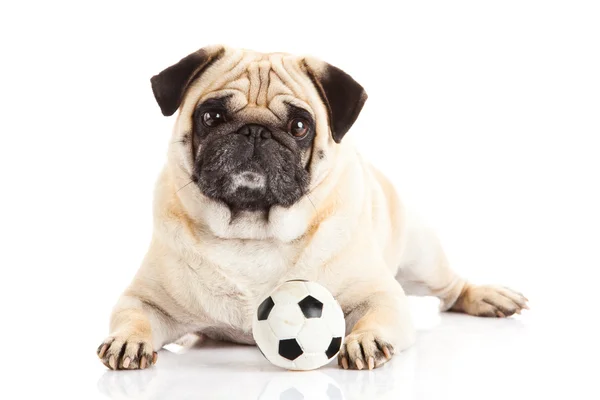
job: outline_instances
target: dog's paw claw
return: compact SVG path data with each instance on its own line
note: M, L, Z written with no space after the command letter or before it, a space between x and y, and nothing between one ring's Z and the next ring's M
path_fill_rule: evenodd
M369 357L368 360L368 369L370 370L374 369L375 365L375 362L373 357Z

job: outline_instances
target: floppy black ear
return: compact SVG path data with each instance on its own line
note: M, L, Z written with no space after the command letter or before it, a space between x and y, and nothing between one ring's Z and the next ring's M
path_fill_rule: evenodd
M357 119L368 97L363 87L349 75L340 69L327 63L319 62L315 60L305 59L304 64L307 73L315 86L328 110L329 120L333 138L336 143L340 143L342 139Z
M182 59L177 63L169 67L151 78L152 89L156 100L161 109L163 115L170 116L176 112L183 100L186 90L192 82L202 74L213 62L217 60L224 54L224 47L212 47L210 48L203 48L189 55Z

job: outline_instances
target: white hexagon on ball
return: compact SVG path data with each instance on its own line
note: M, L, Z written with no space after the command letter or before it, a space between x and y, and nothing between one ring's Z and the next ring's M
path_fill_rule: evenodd
M305 318L297 304L280 304L276 303L272 310L268 319L268 323L276 336L281 339L292 338L296 337L302 329L305 322Z
M323 318L310 318L312 319L307 319L297 337L298 341L305 353L321 353L323 349L327 349L331 341L332 334Z
M341 347L345 331L345 323L342 310L337 302L328 290L315 282L295 280L283 283L259 304L253 323L253 336L263 355L272 363L283 368L295 370L309 370L318 368L327 363L336 356Z

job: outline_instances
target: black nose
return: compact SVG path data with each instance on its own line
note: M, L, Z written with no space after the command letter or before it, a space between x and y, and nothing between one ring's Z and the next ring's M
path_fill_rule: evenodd
M262 139L267 139L271 138L271 131L267 128L261 125L257 124L249 124L245 125L238 130L237 133L248 136L256 141Z

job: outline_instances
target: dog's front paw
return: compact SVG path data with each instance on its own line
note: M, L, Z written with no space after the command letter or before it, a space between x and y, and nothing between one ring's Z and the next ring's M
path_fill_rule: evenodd
M346 337L343 345L338 355L338 364L345 369L357 369L361 370L365 368L372 369L380 366L391 359L394 353L394 347L388 342L380 337L373 331L365 331L361 332L352 332Z
M483 286L467 285L464 289L457 301L451 309L451 311L455 311L464 312L471 315L487 317L497 317L501 318L510 316L516 313L520 314L523 309L529 309L527 302L529 300L520 293L504 287L498 286Z
M122 369L144 369L149 366L155 364L157 359L157 353L153 351L152 345L149 341L133 336L117 336L108 337L97 349L97 354L105 366L113 370Z

